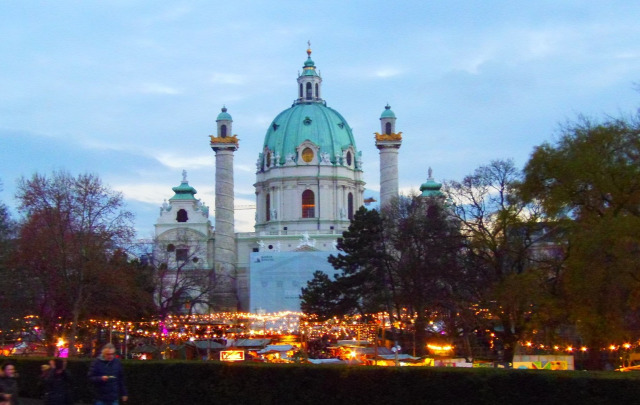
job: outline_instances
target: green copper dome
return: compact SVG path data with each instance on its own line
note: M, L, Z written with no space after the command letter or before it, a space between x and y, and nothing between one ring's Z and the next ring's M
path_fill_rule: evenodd
M396 117L392 110L390 109L391 107L387 104L385 107L385 109L381 115L381 119L387 118L391 118L395 119Z
M227 113L227 108L225 107L224 106L221 110L221 112L217 117L216 121L226 120L231 121L232 121L232 119L231 115Z
M420 187L420 191L422 192L421 197L443 197L444 195L440 190L443 184L435 182L432 176L432 170L433 169L429 168L428 173L428 177L427 182L423 183Z
M265 136L264 146L281 158L279 164L284 164L287 155L291 154L296 155L296 148L303 142L308 140L319 146L320 152L329 153L331 162L335 164L342 155L344 150L352 146L355 154L357 154L354 138L350 127L342 115L335 110L320 103L299 103L282 112L274 119Z
M198 192L194 188L190 186L186 180L183 180L179 186L171 188L176 194L170 198L170 201L179 200L196 200L194 195Z

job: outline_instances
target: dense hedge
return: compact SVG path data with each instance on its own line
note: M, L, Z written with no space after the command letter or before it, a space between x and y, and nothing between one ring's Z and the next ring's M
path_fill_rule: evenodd
M327 405L332 404L453 404L457 403L470 404L525 404L534 403L627 404L640 402L640 376L633 373L566 371L548 371L406 367L367 367L265 364L224 364L215 362L159 361L126 361L125 367L131 405L180 404L276 404L298 403ZM20 386L24 397L37 397L41 395L38 379L44 359L20 358L14 361L20 374ZM86 378L90 360L70 360L68 367L75 380L75 398L80 402L90 403L91 387Z

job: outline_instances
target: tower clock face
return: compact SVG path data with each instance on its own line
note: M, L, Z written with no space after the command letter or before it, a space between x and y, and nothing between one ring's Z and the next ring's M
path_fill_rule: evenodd
M312 161L314 156L314 153L312 149L307 147L302 152L302 158L304 162L308 163Z

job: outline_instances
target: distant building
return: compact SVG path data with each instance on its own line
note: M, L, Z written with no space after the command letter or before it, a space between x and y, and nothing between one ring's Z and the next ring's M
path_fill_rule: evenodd
M308 49L307 58L297 79L294 103L275 117L269 126L256 162L256 213L255 232L235 233L234 228L234 199L233 156L239 145L237 136L232 133L232 116L223 108L216 121L218 132L210 137L210 145L216 156L215 201L215 232L211 232L202 214L205 208L192 196L196 193L188 184L185 177L168 205L163 207L156 229L158 239L172 239L175 232L187 232L195 237L193 247L207 245L206 264L214 267L216 288L210 310L217 311L275 312L286 310L298 311L300 307L299 293L318 269L332 276L335 272L327 261L328 256L336 253L337 242L358 208L375 200L364 200L363 161L350 126L341 114L329 106L322 96L322 79ZM398 194L398 152L402 142L402 134L395 129L396 116L387 104L380 117L381 132L375 134L375 143L380 152L380 207Z

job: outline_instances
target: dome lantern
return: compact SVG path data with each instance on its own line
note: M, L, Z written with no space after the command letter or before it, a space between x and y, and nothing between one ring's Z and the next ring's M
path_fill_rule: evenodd
M322 79L317 72L315 64L311 58L311 54L312 52L309 41L309 47L307 50L308 59L303 63L303 72L299 75L297 80L298 84L298 96L296 100L296 104L305 103L322 103L324 102L321 97L321 87Z

